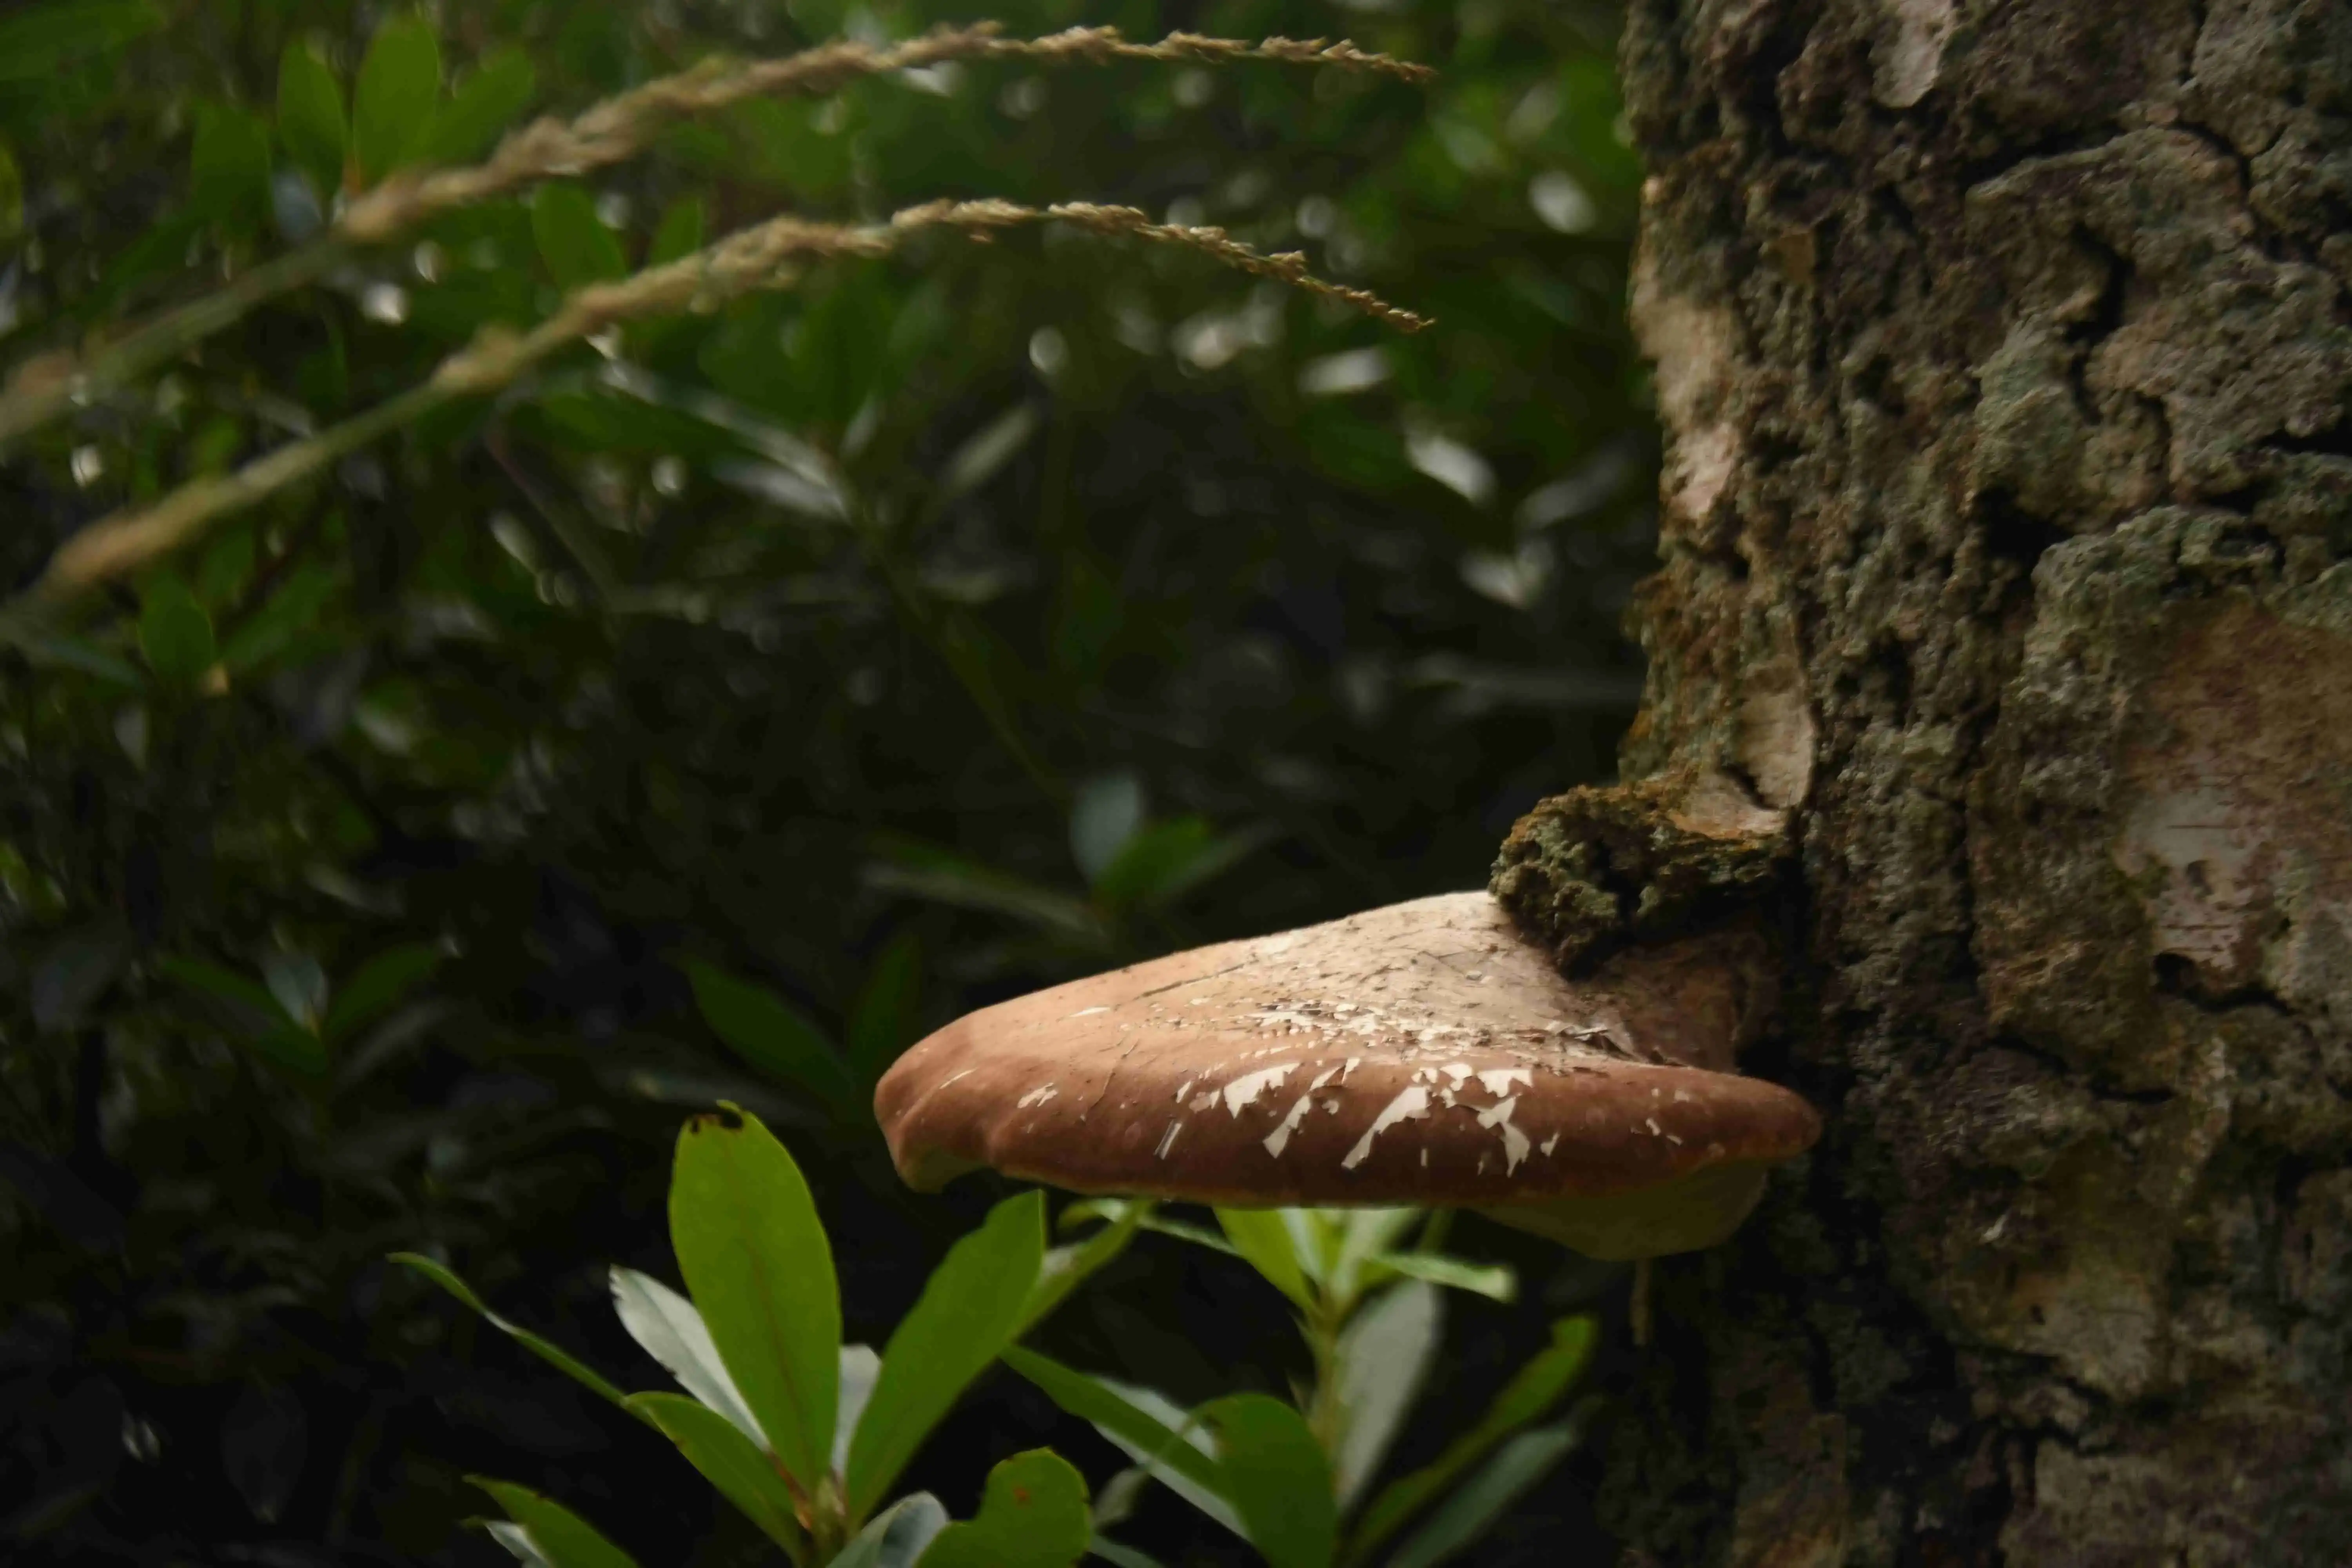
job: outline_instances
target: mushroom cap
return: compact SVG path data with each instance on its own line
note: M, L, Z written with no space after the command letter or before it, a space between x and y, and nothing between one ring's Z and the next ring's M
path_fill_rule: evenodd
M1586 980L1567 981L1485 890L1425 898L1276 935L1211 945L1079 980L973 1012L914 1045L879 1080L875 1110L902 1177L924 1191L981 1165L1064 1189L1244 1206L1422 1205L1536 1211L1549 1204L1687 1188L1711 1170L1760 1191L1763 1167L1803 1152L1820 1133L1818 1114L1791 1090L1732 1071L1733 1055L1755 1019L1756 965L1722 939L1703 937L1628 952Z

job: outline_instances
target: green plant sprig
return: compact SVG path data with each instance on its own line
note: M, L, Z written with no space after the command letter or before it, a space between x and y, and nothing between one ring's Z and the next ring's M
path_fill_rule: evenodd
M781 58L746 62L718 57L592 106L568 121L546 116L508 134L483 163L461 168L397 170L350 203L325 237L254 268L224 288L138 327L85 359L69 352L45 354L18 365L0 395L0 448L69 409L110 393L271 299L326 278L358 247L387 243L436 216L553 177L570 177L626 161L673 123L755 98L826 95L860 78L968 59L1023 59L1048 67L1134 60L1217 66L1258 60L1366 72L1419 84L1434 76L1433 68L1339 42L1270 37L1255 43L1177 32L1154 44L1130 43L1114 26L1077 27L1032 39L1004 39L998 23L940 28L895 46L839 39Z
M1263 254L1216 227L1163 224L1131 207L1066 202L1042 208L988 199L919 205L877 225L842 226L784 216L753 226L686 257L608 284L592 284L569 293L555 313L525 333L488 327L415 388L311 437L290 444L227 474L187 482L147 508L100 519L59 547L38 579L0 612L0 639L22 641L39 617L192 542L221 517L244 510L446 404L499 391L558 352L627 321L709 310L748 293L792 287L814 260L887 256L918 232L949 228L977 237L1003 228L1061 220L1098 235L1132 237L1189 249L1228 266L1335 300L1411 332L1430 323L1366 291L1336 284L1310 273L1301 252Z

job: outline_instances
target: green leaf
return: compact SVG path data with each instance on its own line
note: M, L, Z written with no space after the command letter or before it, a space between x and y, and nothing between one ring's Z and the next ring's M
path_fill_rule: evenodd
M1147 1199L1125 1202L1109 1223L1081 1242L1050 1248L1045 1255L1035 1284L1024 1309L1016 1338L1047 1316L1082 1283L1124 1250L1152 1213L1154 1205Z
M1097 1535L1088 1542L1088 1554L1113 1564L1115 1568L1162 1568L1162 1564L1144 1552Z
M532 1542L552 1568L637 1568L633 1559L581 1518L555 1501L514 1484L476 1477L471 1482L494 1497L515 1522L524 1527Z
M723 1415L690 1397L663 1393L644 1393L629 1395L627 1405L667 1436L689 1463L760 1529L797 1561L805 1544L805 1536L797 1523L795 1495L761 1448Z
M625 276L628 268L617 237L604 223L589 193L578 184L552 181L535 191L530 206L531 226L540 255L559 287L567 291Z
M1092 1532L1087 1485L1076 1468L1048 1449L1034 1449L1017 1454L995 1465L989 1473L980 1511L971 1521L951 1524L936 1538L919 1561L920 1568L1070 1568L1087 1550Z
M147 0L51 0L48 4L31 5L0 20L0 86L37 83L97 57L113 52L163 24L162 13Z
M321 1032L330 1041L343 1038L378 1016L429 977L447 955L438 943L421 942L389 948L368 961L348 980L334 997L322 1023Z
M1286 1296L1301 1307L1312 1306L1315 1298L1290 1231L1279 1211L1218 1208L1214 1212L1224 1233L1243 1258Z
M700 195L688 195L673 202L665 211L656 227L646 256L647 266L657 266L675 261L702 247L706 230L705 205Z
M1230 1499L1248 1540L1274 1568L1328 1568L1336 1550L1338 1521L1329 1466L1321 1447L1297 1411L1282 1401L1265 1394L1239 1394L1211 1402L1201 1413L1219 1436L1221 1454L1218 1468L1222 1494Z
M1132 836L1095 880L1096 896L1110 906L1162 907L1230 868L1274 837L1270 830L1261 829L1218 837L1205 819L1190 816L1146 826Z
M1380 1293L1352 1314L1339 1335L1333 1357L1339 1425L1332 1457L1338 1501L1342 1511L1349 1510L1380 1468L1423 1384L1441 1339L1443 1309L1439 1289L1423 1281L1409 1280Z
M814 1095L839 1120L853 1126L871 1122L870 1102L823 1032L806 1016L773 993L699 960L688 960L683 964L705 1022L743 1059L774 1078Z
M269 212L270 156L267 132L258 119L246 110L222 103L199 106L191 155L190 212L239 229L251 226Z
M186 584L176 576L163 575L152 580L142 595L140 640L148 666L159 680L175 688L189 689L217 661L212 622Z
M1349 1553L1349 1563L1367 1563L1377 1547L1503 1439L1547 1413L1581 1375L1592 1354L1597 1338L1595 1321L1587 1316L1556 1320L1550 1342L1515 1374L1475 1426L1454 1439L1436 1460L1391 1484L1376 1496L1358 1523Z
M1133 773L1119 773L1091 779L1078 790L1072 806L1069 826L1070 846L1080 872L1092 886L1145 824L1146 804L1142 783Z
M346 113L341 89L330 66L299 41L289 43L280 58L277 106L277 132L290 161L310 177L322 197L331 199L341 189L348 143Z
M390 20L377 30L361 67L353 96L352 144L362 183L371 185L417 156L430 132L440 92L441 61L432 24L420 16Z
M342 585L341 575L326 567L308 564L297 567L260 609L231 632L221 651L220 661L234 673L246 673L263 666L321 625L324 610Z
M981 1228L959 1240L929 1279L919 1300L892 1334L883 1352L880 1374L850 1445L845 1489L852 1518L860 1516L880 1500L919 1445L968 1384L995 1359L1015 1333L1041 1268L1045 1246L1044 1193L1033 1190L997 1204Z
M145 679L135 667L112 653L75 637L29 626L9 626L5 633L5 640L19 649L37 668L70 668L118 685L137 689L144 687Z
M431 1258L407 1252L388 1254L389 1260L404 1266L423 1275L509 1337L597 1394L624 1408L629 1409L628 1395L586 1365L547 1341L491 1311L460 1277Z
M870 1086L913 1040L921 1001L920 943L916 932L909 929L896 935L878 954L853 1006L845 1028L850 1066L863 1084Z
M270 993L289 1017L305 1031L317 1032L326 1008L327 983L325 973L316 958L307 953L274 949L264 959L264 978Z
M536 91L536 71L528 57L519 49L502 47L483 58L473 71L456 85L447 101L441 106L417 152L418 162L430 165L446 166L474 163L490 151L503 132L528 108Z
M836 1416L841 1315L832 1254L805 1181L791 1156L757 1119L731 1107L724 1114L695 1117L680 1133L669 1199L670 1233L682 1274L728 1371L786 1473L811 1490L827 1472Z
M299 1026L268 988L258 983L205 961L167 956L159 960L158 968L166 976L227 1004L249 1034L259 1035Z
M1240 1533L1237 1516L1225 1498L1222 1468L1207 1448L1205 1436L1164 1396L1077 1371L1015 1345L1000 1353L1004 1363L1042 1391L1067 1414L1087 1421L1199 1510Z
M1416 1252L1379 1252L1366 1259L1365 1270L1369 1282L1376 1283L1399 1275L1475 1294L1507 1304L1516 1300L1517 1276L1509 1267L1480 1265L1447 1256Z
M1575 1447L1580 1436L1580 1423L1572 1417L1513 1437L1483 1468L1446 1499L1414 1534L1407 1539L1388 1561L1387 1568L1434 1568L1474 1543L1514 1501L1548 1473Z
M923 1552L949 1523L948 1512L933 1495L927 1492L904 1497L867 1523L832 1561L828 1568L913 1568Z
M702 1319L693 1303L656 1279L617 1266L609 1271L617 1316L633 1339L700 1405L725 1419L759 1450L766 1449L765 1436L726 1370Z

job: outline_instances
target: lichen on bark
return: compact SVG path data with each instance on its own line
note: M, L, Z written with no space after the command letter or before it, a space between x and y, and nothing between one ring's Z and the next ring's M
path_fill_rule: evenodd
M1719 773L1790 819L1799 938L1781 1070L1827 1113L1830 1133L1729 1248L1660 1270L1660 1348L1629 1393L1602 1496L1633 1562L1685 1564L2344 1564L2352 1554L2352 8L2332 0L1635 0L1622 48L1632 126L1650 167L1633 302L1667 433L1659 571L1636 602L1651 682L1623 762L1634 782ZM1625 889L1572 847L1608 827L1589 799L1521 831L1520 876L1565 931L1627 930Z

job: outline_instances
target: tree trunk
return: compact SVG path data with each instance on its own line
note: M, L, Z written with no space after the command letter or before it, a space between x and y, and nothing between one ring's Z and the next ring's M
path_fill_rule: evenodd
M1633 127L1650 164L1633 305L1668 434L1661 569L1637 612L1654 665L1626 777L1717 770L1788 815L1795 863L1793 1000L1781 1043L1750 1065L1811 1095L1831 1131L1731 1247L1661 1268L1656 1352L1614 1440L1605 1501L1634 1562L1687 1564L2352 1564L2352 5L2324 0L1635 0L1622 52Z

